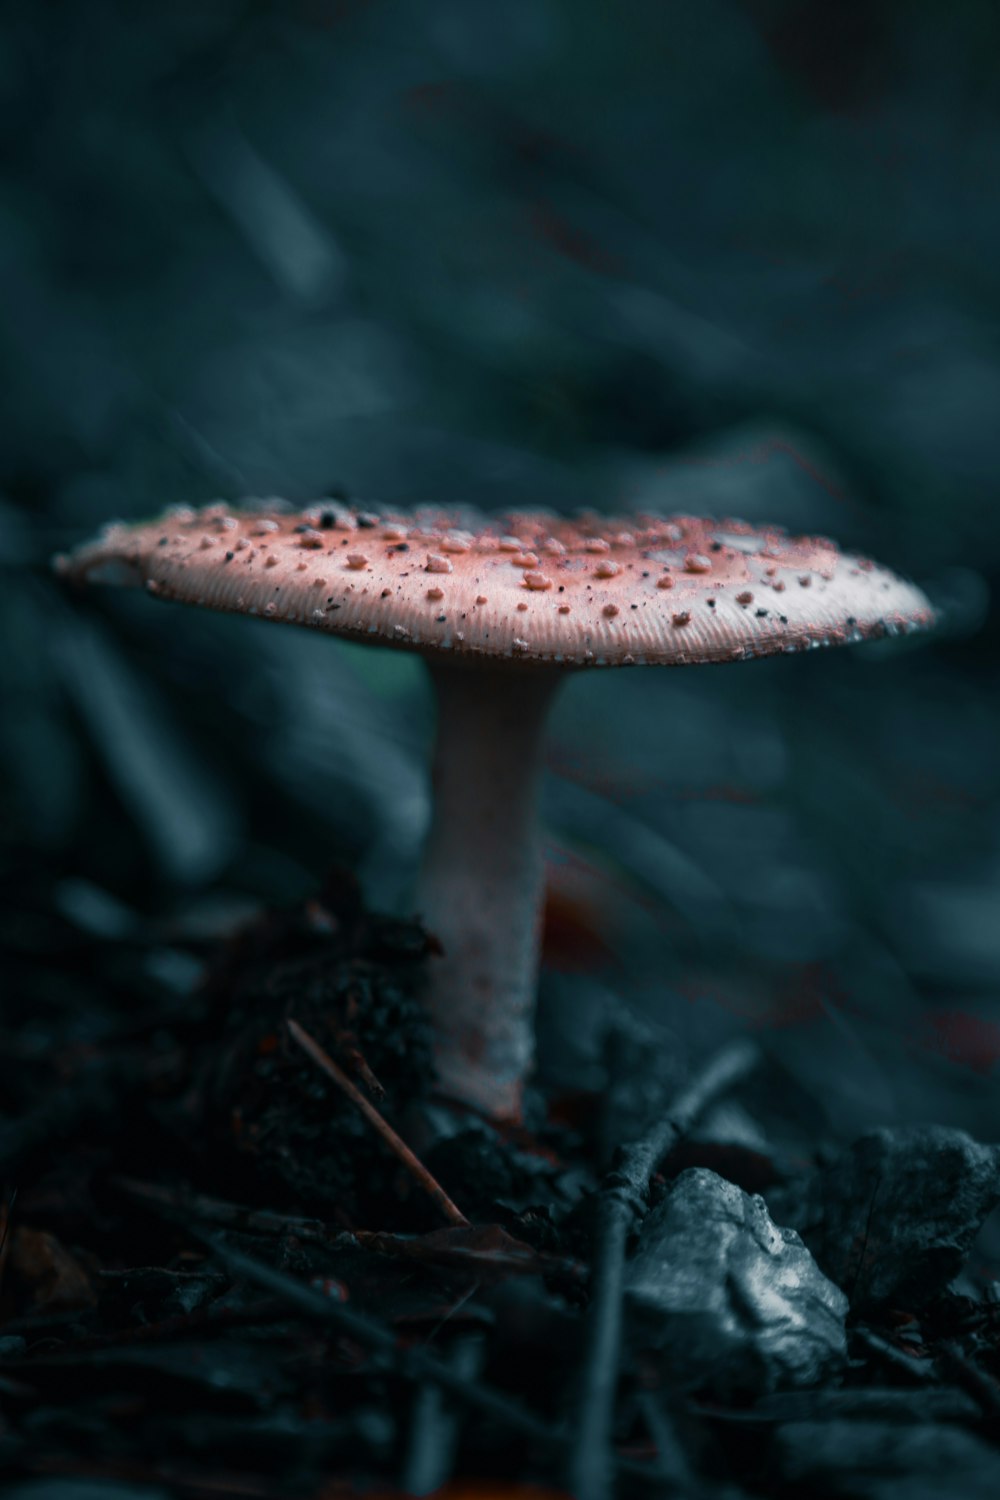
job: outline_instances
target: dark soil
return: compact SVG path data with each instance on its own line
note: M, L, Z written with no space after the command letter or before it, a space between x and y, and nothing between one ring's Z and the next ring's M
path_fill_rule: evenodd
M316 1497L358 1493L496 1493L485 1482L565 1490L582 1433L597 1196L607 1165L600 1147L606 1116L600 1096L532 1097L525 1127L503 1133L437 1099L419 988L433 940L418 927L366 913L351 880L338 877L299 910L266 914L219 947L176 934L93 937L57 916L24 920L45 907L28 880L7 903L15 997L0 1059L2 1226L0 1309L0 1471L12 1495ZM670 1375L668 1365L626 1324L604 1474L592 1477L589 1494L883 1495L978 1494L1000 1460L989 1444L1000 1432L1000 1304L987 1289L939 1290L919 1307L882 1305L849 1317L849 1360L836 1375L806 1390L763 1390L729 1401ZM684 1139L658 1164L648 1200L661 1202L680 1170L704 1166L753 1192L768 1187L794 1201L803 1164L725 1139ZM287 1022L295 1019L378 1106L470 1222L452 1225L356 1108L291 1038ZM204 975L186 995L146 997L142 977L151 952L200 956ZM51 983L67 986L63 1020L33 1021L29 975L43 951ZM80 972L89 973L93 1001L84 1024L77 1003ZM773 1084L766 1079L739 1092L751 1113Z

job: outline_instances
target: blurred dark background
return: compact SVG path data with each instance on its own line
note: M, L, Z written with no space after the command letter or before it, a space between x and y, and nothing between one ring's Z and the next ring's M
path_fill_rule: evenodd
M935 1119L1000 1139L995 1101L1000 1034L1000 709L992 593L1000 570L1000 193L1000 9L984 0L703 1L695 6L558 0L204 0L160 6L8 0L0 12L0 267L0 569L0 881L7 1057L41 1058L57 1032L94 1040L138 1008L184 1004L207 945L260 903L300 899L339 861L360 872L370 901L402 911L427 815L426 761L433 713L418 661L296 631L169 607L113 591L73 597L48 574L47 559L113 517L139 518L173 502L246 495L618 510L639 506L744 516L831 535L922 581L946 615L937 637L703 671L589 673L568 684L553 716L544 804L551 849L544 1062L554 1080L600 1086L599 1037L611 1016L653 1039L678 1065L736 1029L755 1029L835 1133L876 1121Z

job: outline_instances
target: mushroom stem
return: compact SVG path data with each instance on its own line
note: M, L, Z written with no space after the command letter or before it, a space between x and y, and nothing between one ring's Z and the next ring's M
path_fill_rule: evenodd
M437 691L438 723L433 769L434 812L417 889L417 908L428 929L440 940L444 955L432 959L426 1002L435 1028L437 1069L442 1091L497 1119L520 1118L523 1086L534 1056L534 1011L539 953L544 874L537 804L544 724L561 673L540 668L525 672L480 665L435 663L429 667Z

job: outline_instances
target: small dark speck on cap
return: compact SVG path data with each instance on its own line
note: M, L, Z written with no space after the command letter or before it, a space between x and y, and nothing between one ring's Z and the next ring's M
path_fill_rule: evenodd
M228 563L232 561L235 555L232 551L228 551L225 555L225 562Z
M763 618L767 616L768 612L766 609L761 608L757 609L755 613L757 618Z

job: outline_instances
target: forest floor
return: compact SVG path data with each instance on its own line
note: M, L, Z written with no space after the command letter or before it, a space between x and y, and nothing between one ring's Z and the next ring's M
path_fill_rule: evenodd
M1000 1196L998 1153L953 1130L878 1132L834 1157L817 1143L768 1141L756 1104L782 1085L758 1050L740 1043L709 1059L679 1095L659 1102L636 1145L613 1135L623 1095L649 1093L640 1058L610 1041L606 1089L531 1093L523 1127L500 1129L435 1097L430 1040L419 998L432 941L418 926L367 913L350 879L337 878L298 910L261 916L221 946L179 932L118 935L53 912L29 885L8 897L4 936L14 1000L0 1056L0 1470L7 1495L45 1500L179 1496L287 1500L356 1494L785 1496L795 1493L899 1500L1000 1494L1000 1284L974 1279L966 1264L978 1228ZM189 993L145 1007L134 985L141 962L200 964ZM94 1003L85 1015L50 998L83 971ZM43 981L50 1001L42 1013L28 1002Z

